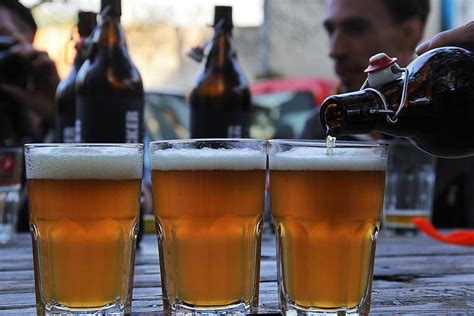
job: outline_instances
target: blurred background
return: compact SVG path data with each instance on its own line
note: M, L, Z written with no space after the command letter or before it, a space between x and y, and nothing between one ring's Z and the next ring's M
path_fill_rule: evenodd
M186 55L191 48L204 44L211 38L214 31L210 26L213 22L215 5L229 5L233 7L234 41L239 61L249 81L252 94L252 108L250 130L250 137L263 139L274 138L298 138L303 130L307 118L326 96L333 94L337 79L328 52L328 37L323 25L325 0L122 0L122 21L131 57L142 76L146 94L144 111L145 143L155 140L183 138L189 137L190 113L187 97L190 93L199 64ZM31 9L39 27L35 39L34 47L46 51L55 62L61 78L65 78L70 71L75 54L74 44L77 39L75 28L78 10L99 12L101 0L19 0ZM474 19L474 0L430 0L431 8L424 34L423 40L429 39L440 31L456 27ZM439 160L436 168L450 173L447 179L455 182L444 185L441 180L436 191L443 193L441 198L455 196L458 192L469 192L466 196L472 196L469 189L473 178L465 170L474 170L474 161L466 159L449 164ZM460 227L468 222L474 223L474 216L458 215L458 211L470 208L474 201L465 202L463 197L448 200L463 201L458 204L450 202L443 212L453 218L452 226ZM439 224L449 224L445 218L433 221Z
M328 54L327 35L322 25L326 0L122 0L122 21L132 59L140 71L147 94L145 112L145 126L150 140L189 137L189 111L186 98L190 91L199 64L185 55L191 47L204 44L213 34L212 24L214 5L232 5L234 12L234 42L237 48L239 60L250 83L253 96L253 115L251 129L251 138L293 138L300 135L309 112L323 100L324 96L332 94L336 77ZM35 42L36 47L47 51L55 62L62 79L68 74L75 54L73 41L77 12L83 10L99 11L100 0L22 0L23 4L32 8L39 27ZM423 39L430 38L439 31L460 25L474 18L474 0L432 0L430 13Z
M123 0L122 21L132 59L140 71L147 94L147 104L145 108L145 126L151 139L185 138L189 135L187 97L191 89L199 64L185 55L190 48L203 44L212 37L213 10L215 5L232 5L234 10L234 42L237 48L239 60L251 85L254 112L251 129L251 137L258 138L282 137L287 138L297 137L302 131L305 120L313 107L319 105L323 97L332 93L336 79L327 50L327 34L322 26L324 13L325 1L319 0ZM100 0L22 0L23 4L32 8L39 27L35 42L36 47L47 51L55 62L62 79L68 74L75 54L73 41L77 12L83 10L99 11ZM426 40L441 30L461 25L474 17L474 0L432 0L430 14L424 36ZM285 126L285 130L278 131L279 126ZM286 79L282 82L274 82L275 79Z
M238 57L250 82L263 78L274 77L318 77L335 79L330 60L327 55L327 36L322 26L325 0L192 0L122 0L123 14L122 21L125 29L131 56L142 74L146 90L161 89L174 89L185 92L190 89L198 64L186 57L186 53L191 47L204 43L212 34L212 28L206 26L212 23L214 5L232 5L234 9L234 40L238 50ZM54 60L62 77L68 73L74 55L73 46L70 36L75 24L77 10L88 10L99 11L100 0L22 0L23 4L34 8L33 13L38 22L39 28L35 43L38 47L47 51ZM425 38L430 38L440 30L461 25L474 17L474 0L431 0L432 8L425 33Z

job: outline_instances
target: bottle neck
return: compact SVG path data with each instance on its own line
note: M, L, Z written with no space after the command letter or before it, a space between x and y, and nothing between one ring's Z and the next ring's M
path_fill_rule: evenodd
M384 106L377 94L371 91L363 90L362 91L354 92L332 96L326 99L321 106L320 113L321 122L326 129L328 134L335 137L345 135L370 133L376 129L377 125L385 119L387 114L384 111Z
M207 57L206 68L210 67L225 68L229 64L233 62L236 58L236 54L233 46L232 37L232 29L227 29L225 30L221 29L215 31L214 38L211 42L209 48Z
M97 41L99 47L103 47L126 46L124 33L120 23L120 16L109 15L105 16L103 21L99 28L98 36Z
M121 26L119 16L107 15L103 19L96 32L93 37L94 46L94 51L91 57L91 61L106 67L112 62L116 68L121 64L128 64L121 61L131 61L128 55L126 42L124 32Z

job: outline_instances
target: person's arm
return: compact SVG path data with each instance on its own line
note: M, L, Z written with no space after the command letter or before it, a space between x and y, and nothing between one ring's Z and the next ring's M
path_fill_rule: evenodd
M432 39L425 42L419 45L416 49L416 53L420 55L429 50L434 48L446 46L458 46L470 48L474 48L474 20L466 24L456 28L436 34Z

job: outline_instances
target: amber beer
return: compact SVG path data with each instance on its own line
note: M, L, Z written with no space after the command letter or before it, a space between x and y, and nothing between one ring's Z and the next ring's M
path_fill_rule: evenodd
M385 154L385 147L366 148L362 145L354 148L334 148L334 155L327 155L324 143L281 144L275 141L271 143L271 152L269 156L270 171L271 202L278 247L278 257L280 304L283 315L292 310L312 312L322 311L333 312L347 311L368 312L370 305L370 293L375 250L375 242L380 225L383 201L386 159Z
M165 311L183 312L196 311L228 310L233 312L250 311L256 307L258 302L258 291L260 248L264 202L266 154L263 144L257 141L240 142L240 141L207 142L197 141L184 144L152 143L150 154L152 173L154 204L159 244L161 272ZM233 145L256 146L252 149L222 148L223 144ZM199 147L205 144L205 148L197 149L193 146ZM176 149L185 145L189 148Z
M33 248L38 315L47 312L90 311L101 312L123 312L130 308L133 280L133 269L139 210L143 151L142 145L119 145L115 146L99 145L56 145L26 145L26 159L31 232L33 240Z

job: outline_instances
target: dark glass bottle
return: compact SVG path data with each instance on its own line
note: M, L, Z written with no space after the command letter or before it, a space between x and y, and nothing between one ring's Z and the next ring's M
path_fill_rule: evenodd
M101 0L101 12L102 20L93 35L94 48L89 58L80 69L76 82L76 132L79 137L78 141L88 143L143 143L143 121L144 91L141 76L129 56L125 40L124 32L120 24L121 10L121 0Z
M87 58L91 44L87 39L97 25L97 14L93 12L80 11L78 14L78 23L77 27L80 38L75 44L76 54L72 68L69 74L58 86L56 94L57 113L56 124L56 140L61 143L71 143L75 142L75 120L76 116L75 101L75 84L78 71Z
M474 155L474 53L466 49L453 47L445 47L429 51L415 59L407 68L408 76L399 76L395 74L405 71L392 64L377 70L390 69L395 75L394 79L382 81L380 86L369 85L360 91L333 96L326 99L321 108L321 122L327 129L328 134L334 136L365 133L379 131L393 136L410 138L419 148L433 155L449 158L470 156ZM407 84L406 102L401 102L405 80Z
M232 18L232 7L222 6L215 6L214 27L215 31L213 39L208 43L205 52L205 57L197 74L190 97L191 117L191 138L249 138L249 131L251 111L251 94L248 87L248 83L238 62L236 52L232 40L233 23Z

